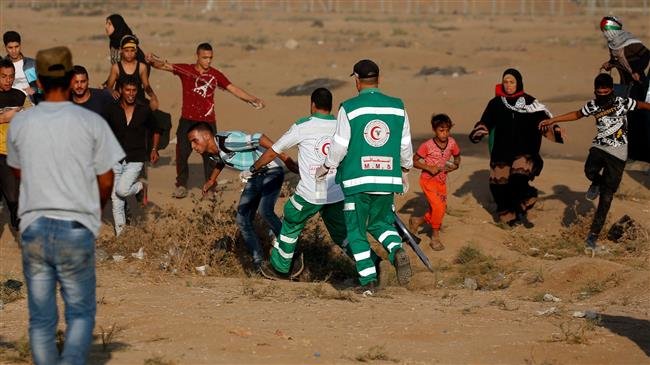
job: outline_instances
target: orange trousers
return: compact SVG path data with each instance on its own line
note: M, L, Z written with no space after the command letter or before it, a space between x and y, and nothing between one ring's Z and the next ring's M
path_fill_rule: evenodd
M433 229L440 229L445 212L446 211L447 199L446 183L441 182L436 179L426 178L420 177L420 185L431 209L424 216L425 221L430 224Z

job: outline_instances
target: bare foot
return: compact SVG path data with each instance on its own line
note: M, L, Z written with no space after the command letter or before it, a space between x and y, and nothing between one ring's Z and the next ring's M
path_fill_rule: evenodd
M425 221L423 217L410 217L409 222L409 229L410 229L412 233L416 234L418 229L424 222Z
M444 246L441 241L438 237L432 237L429 243L430 247L435 251L439 251L444 250L445 247Z

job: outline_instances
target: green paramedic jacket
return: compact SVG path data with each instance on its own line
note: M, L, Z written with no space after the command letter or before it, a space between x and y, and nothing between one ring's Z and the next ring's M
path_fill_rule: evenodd
M346 155L339 165L335 181L340 184L346 196L364 192L386 192L399 193L403 192L400 158L401 142L405 119L404 105L401 99L388 96L373 88L362 90L359 95L342 103L341 107L345 110L350 126L350 138Z

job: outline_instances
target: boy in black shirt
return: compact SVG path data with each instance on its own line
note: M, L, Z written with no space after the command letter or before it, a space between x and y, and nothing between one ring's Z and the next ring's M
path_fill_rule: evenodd
M613 80L611 75L602 73L594 79L595 99L588 101L582 109L542 121L539 128L545 131L556 123L561 122L573 121L588 116L594 116L596 120L597 133L593 140L584 168L586 177L592 182L587 192L586 199L593 200L600 195L599 203L586 240L586 251L593 256L595 252L597 239L603 227L615 193L621 181L628 153L627 126L627 114L631 111L639 109L650 110L650 104L625 97L616 97L613 92Z

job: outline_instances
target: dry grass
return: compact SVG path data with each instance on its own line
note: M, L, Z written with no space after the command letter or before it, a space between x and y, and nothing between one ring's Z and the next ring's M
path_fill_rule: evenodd
M143 364L146 365L174 365L177 363L176 362L169 360L167 360L160 356L154 356L156 357L149 358L144 360Z
M29 342L27 337L21 337L19 340L11 342L0 342L0 362L13 364L18 363L31 363L31 351Z
M118 237L99 237L98 247L106 250L109 255L119 254L132 261L130 254L143 248L146 256L143 262L151 269L160 269L174 273L193 273L198 266L209 265L209 273L225 276L237 276L243 274L243 269L238 263L240 257L245 256L237 239L238 231L235 221L235 209L231 206L226 208L219 196L203 202L194 198L195 208L190 212L185 212L173 207L169 207L152 211L148 220L130 226Z
M511 274L514 270L514 267L507 267L504 263L500 263L493 257L483 254L479 249L472 245L466 245L460 249L454 263L457 264L456 269L457 274L455 280L461 283L466 278L473 278L478 284L478 289L494 290L507 288L512 280Z
M354 360L361 362L381 361L385 361L397 363L400 360L390 357L384 347L385 346L372 346L365 352L355 356Z
M126 263L136 262L139 269L154 272L168 272L174 274L198 274L196 267L207 266L204 274L212 276L244 277L251 268L251 259L246 249L235 220L236 216L235 202L229 206L222 201L222 195L215 195L211 199L201 200L194 198L193 202L195 207L189 212L172 207L159 208L150 212L148 220L137 222L130 226L117 238L111 234L100 237L98 241L98 247L106 251L109 257L117 254L125 257ZM301 276L302 281L342 281L357 276L354 264L340 249L335 248L318 217L315 217L304 229L296 249L304 253L306 269ZM264 252L269 252L272 244L268 233L269 229L261 219L255 219L255 228ZM131 253L137 252L142 247L146 256L140 261L131 257ZM286 183L281 194L291 194L291 188Z
M24 285L19 281L15 279L8 277L3 276L5 275L0 275L0 307L6 304L24 298Z
M359 302L359 298L353 291L349 290L338 290L323 282L319 282L302 288L297 291L297 296L300 298L323 299L328 300L339 300L353 302Z
M553 324L558 328L559 332L553 334L551 342L563 342L569 344L589 344L589 334L595 330L600 320L597 318L595 319L572 319L563 321L558 323Z

